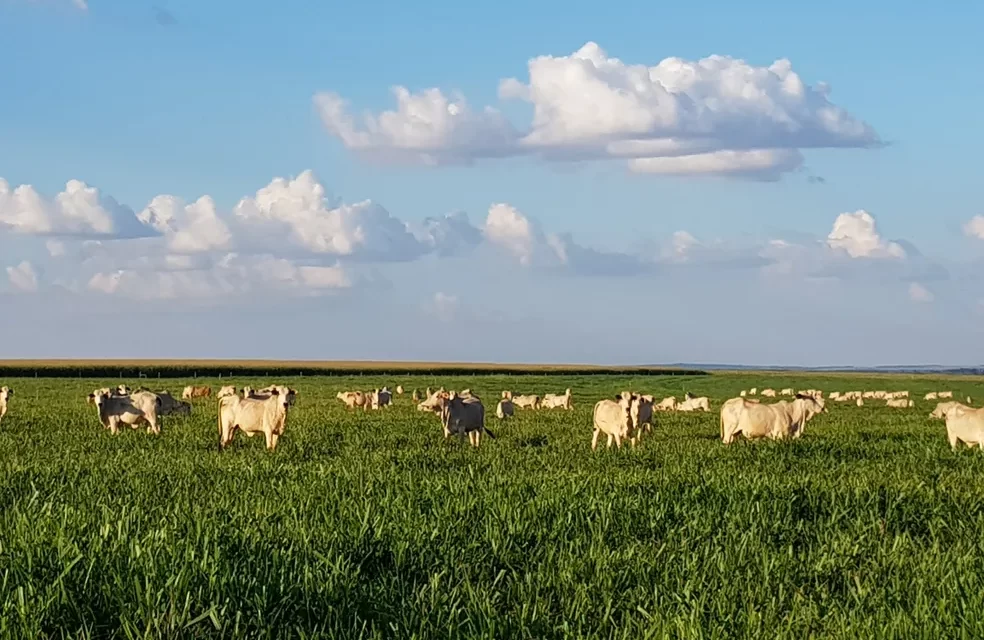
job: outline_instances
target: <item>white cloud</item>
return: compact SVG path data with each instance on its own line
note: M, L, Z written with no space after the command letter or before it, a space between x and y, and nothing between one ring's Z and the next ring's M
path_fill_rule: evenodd
M397 109L353 118L344 100L334 93L319 93L313 98L327 130L351 150L371 157L429 164L468 163L475 159L534 153L551 160L625 158L631 171L672 175L712 175L772 180L803 165L802 149L880 146L878 134L868 125L828 100L828 85L807 86L784 58L764 67L725 56L711 56L694 62L668 57L654 66L625 64L591 41L569 56L541 56L528 61L528 83L510 77L499 82L500 99L529 101L533 108L532 122L522 131L516 129L494 108L475 110L458 94L449 97L434 87L415 94L402 87L396 87Z
M537 245L542 242L543 236L537 225L514 207L503 202L490 206L484 228L484 235L490 242L503 248L517 259L523 266L529 266L532 262Z
M16 266L10 266L6 267L8 278L12 286L19 291L30 292L38 291L38 277L34 267L29 261L23 261Z
M977 215L970 219L963 227L964 233L969 236L979 239L984 240L984 215Z
M842 213L836 218L832 230L828 236L827 245L833 249L843 251L853 258L888 258L901 259L906 257L906 253L902 246L895 242L889 242L884 240L877 231L875 221L872 215L862 209L852 213Z
M910 300L919 303L927 303L932 302L935 298L934 294L921 284L914 282L910 284L908 291Z
M488 107L476 113L460 95L446 96L438 89L429 89L417 94L411 93L407 88L398 86L392 89L397 101L397 111L385 111L377 116L365 115L361 126L348 114L346 102L335 93L318 93L314 99L322 121L329 132L342 140L347 148L384 159L413 161L430 165L468 163L473 157L487 157L508 154L520 136L500 112Z
M140 221L165 235L168 247L174 253L196 253L230 249L232 245L232 235L228 226L219 216L214 202L210 196L204 196L188 206L174 196L162 195L154 198L138 216Z
M14 232L34 235L63 236L137 237L153 234L153 230L146 227L136 218L132 210L116 202L113 198L101 195L98 190L78 180L69 180L64 190L52 199L47 201L30 185L21 185L12 189L7 181L0 177L0 229L7 228Z
M381 206L368 200L354 204L332 207L326 200L324 188L309 170L292 179L277 178L253 196L242 199L235 207L234 214L237 221L252 230L252 242L258 246L269 247L271 242L279 243L285 240L306 252L373 259L381 261L395 261L412 259L427 251L428 247L421 244L405 223L393 217Z

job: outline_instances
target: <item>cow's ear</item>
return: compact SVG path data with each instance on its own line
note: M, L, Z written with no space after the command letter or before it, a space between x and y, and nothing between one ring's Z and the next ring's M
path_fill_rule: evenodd
M279 390L275 388L271 390L271 394L275 396L279 395Z
M614 396L615 400L619 401L623 398L621 398L621 394L617 394Z

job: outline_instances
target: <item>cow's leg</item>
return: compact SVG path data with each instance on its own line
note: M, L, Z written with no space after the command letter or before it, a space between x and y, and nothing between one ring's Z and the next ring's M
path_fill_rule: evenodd
M268 447L272 450L275 450L279 441L280 434L273 432L270 439L272 446Z
M958 439L955 434L948 434L948 439L952 450L957 450L958 446Z
M606 434L607 436L607 447L609 448L612 446L614 437L610 434Z
M600 430L596 428L593 433L592 442L591 446L592 450L596 450L597 444L600 434Z
M622 439L620 434L615 434L614 437L617 448L620 449L622 445Z

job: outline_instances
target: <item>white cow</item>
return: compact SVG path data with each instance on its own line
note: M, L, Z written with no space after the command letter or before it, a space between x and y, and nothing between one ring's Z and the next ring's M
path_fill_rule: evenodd
M222 386L217 395L217 399L221 400L222 398L232 396L236 396L238 393L236 386Z
M416 407L418 411L429 411L440 414L442 398L446 393L442 388L432 393ZM431 391L429 387L427 391Z
M260 432L264 435L267 450L274 450L285 429L289 403L287 396L275 388L271 392L270 396L264 399L250 398L241 398L235 395L222 398L219 403L218 422L220 435L219 450L223 450L232 440L236 431L242 431L248 438Z
M673 395L665 398L658 403L654 405L654 410L659 411L676 411L678 404L676 399Z
M485 414L483 403L476 397L461 397L456 392L452 392L440 395L441 401L440 415L445 438L455 435L462 439L466 434L472 447L479 447L482 433L486 433L495 440L495 434L486 428L484 420Z
M552 394L545 394L539 406L544 409L557 408L568 410L572 409L571 389L567 388L564 394L560 395Z
M937 392L930 392L926 394L925 393L924 400L935 400L939 397L938 396Z
M597 402L593 411L593 425L592 450L596 450L598 439L601 433L605 433L608 438L608 447L611 447L613 438L618 448L621 448L622 439L630 439L634 444L636 439L632 429L632 423L631 410L633 399L632 395L627 392L615 396L615 401L606 399Z
M682 402L677 404L676 409L677 411L686 412L699 411L708 412L710 409L709 399L706 397L694 397L690 396Z
M746 397L747 393L747 390L741 390L739 394L740 397Z
M928 415L932 419L941 419L945 418L947 411L953 407L961 407L965 409L970 409L972 408L953 401L948 401L944 402L939 402L933 411Z
M939 399L952 399L953 397L953 392L951 391L941 391L937 394Z
M344 403L348 409L359 407L366 409L368 402L366 395L361 391L348 391L344 392L337 392L336 397Z
M856 406L860 407L863 406L864 406L864 400L860 397L859 396L856 400Z
M749 388L748 395L752 396L757 395L757 388L751 388L750 390Z
M14 394L13 389L7 386L0 387L0 422L8 411L8 406L9 400Z
M770 388L767 388L762 390L760 395L764 397L776 397L777 394L775 390Z
M798 438L801 434L806 423L815 415L826 410L819 400L811 397L798 397L792 401L783 401L773 404L762 404L740 399L741 407L732 406L728 409L730 414L737 413L737 420L725 425L724 423L729 416L722 415L722 442L729 445L739 433L748 439L767 438L773 439Z
M785 396L791 396L795 395L795 393L794 389L790 388L785 388L780 391L780 395Z
M886 406L890 407L899 408L908 408L914 406L914 402L910 400L903 398L894 398L886 400Z
M511 398L515 407L525 409L539 409L541 406L541 398L537 395L520 395L518 396L511 396Z
M93 393L93 401L97 408L101 424L115 435L119 433L120 425L128 425L135 430L142 424L147 424L147 433L160 434L160 429L158 415L161 405L161 400L156 394L148 392L139 392L133 395L121 396L106 393L103 389Z
M397 395L403 395L404 391L404 389L402 385L398 385L395 390Z
M742 409L746 402L753 403L760 403L758 399L747 400L741 397L726 400L722 405L720 411L720 435L723 441L726 433L734 433L737 428L739 416Z
M975 409L962 406L952 406L946 412L946 426L949 444L956 451L958 443L962 442L969 447L976 446L984 450L984 409Z

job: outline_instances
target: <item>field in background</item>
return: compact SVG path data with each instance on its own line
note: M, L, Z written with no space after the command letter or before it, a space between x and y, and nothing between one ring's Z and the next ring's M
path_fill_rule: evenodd
M636 450L590 452L592 404L625 388L661 396L691 391L719 403L746 387L911 390L916 397L943 387L984 401L981 378L762 374L744 373L707 376L583 375L340 375L284 379L301 392L276 454L264 452L262 438L238 438L229 451L219 454L214 401L197 402L191 419L167 419L160 438L129 430L114 438L100 428L83 395L119 379L0 378L16 390L8 417L0 424L0 636L197 637L488 637L984 637L984 458L979 451L950 452L942 423L926 419L935 403L919 401L913 410L835 405L812 422L798 442L719 444L717 414L659 414L655 434ZM436 417L412 410L408 391L441 385L475 390L491 409L501 389L540 393L573 388L575 411L523 412L511 423L488 422L498 437L477 450L443 439ZM338 390L384 385L408 389L391 410L349 413L333 397ZM178 392L190 379L127 381ZM265 386L269 378L234 377L222 384Z

